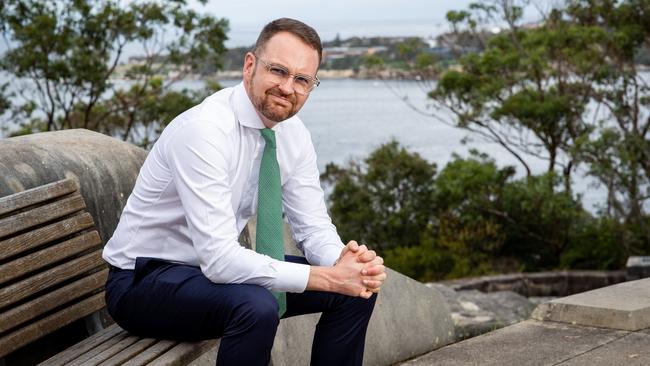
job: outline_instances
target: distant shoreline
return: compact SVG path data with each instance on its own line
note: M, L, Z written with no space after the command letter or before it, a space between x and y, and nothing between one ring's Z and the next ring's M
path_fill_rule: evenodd
M322 69L318 71L318 76L320 80L333 79L357 79L361 80L376 79L381 79L385 80L390 79L398 79L395 75L399 75L399 79L409 79L418 80L418 77L405 71L397 70L392 70L370 71L365 70L357 71L350 69L334 70ZM233 71L218 71L213 77L217 79L240 79L244 76L241 71L231 70ZM191 79L197 79L195 76Z
M399 79L407 79L418 80L417 76L401 70L385 70L369 72L366 70L356 71L352 69L333 70L325 69L320 69L317 76L321 79L359 79L363 80L370 79L398 79L395 75L400 75ZM237 70L231 70L227 71L219 71L213 76L217 79L241 79L243 76L241 71ZM637 65L637 72L650 72L650 65ZM200 79L200 77L192 79Z

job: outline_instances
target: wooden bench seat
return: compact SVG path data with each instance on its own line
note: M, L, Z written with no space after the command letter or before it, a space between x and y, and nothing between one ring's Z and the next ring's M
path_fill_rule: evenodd
M213 340L194 343L159 340L148 338L141 338L131 335L115 324L96 334L42 363L41 365L56 366L63 365L75 366L82 365L86 366L105 365L140 366L140 365L161 366L184 365L189 363L218 345L219 340Z
M75 321L83 319L105 307L103 287L108 274L107 266L101 256L102 242L91 215L84 211L86 206L77 183L70 179L63 180L0 198L0 364L5 356ZM217 344L217 340L194 343L183 343L134 337L114 324L40 364L49 365L183 365L192 361Z

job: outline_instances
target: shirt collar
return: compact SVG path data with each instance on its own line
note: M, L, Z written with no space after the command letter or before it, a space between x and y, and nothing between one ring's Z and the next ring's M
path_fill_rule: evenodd
M262 129L266 128L258 115L256 110L245 89L243 81L234 87L233 96L233 104L236 117L239 123L244 126L257 129ZM273 128L274 131L279 132L287 122L296 117L296 115L286 120L276 124Z

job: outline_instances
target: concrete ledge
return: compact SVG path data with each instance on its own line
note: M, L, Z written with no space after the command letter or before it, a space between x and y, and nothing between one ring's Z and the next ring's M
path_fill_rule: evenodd
M453 324L446 301L439 292L401 274L388 269L388 278L382 288L367 333L364 360L364 365L390 365L431 351L453 342L454 338ZM283 320L277 334L273 352L273 366L309 365L313 333L320 314L316 314Z
M429 288L418 282L394 271L388 269L388 278L381 291L368 329L363 364L367 366L382 365L391 365L434 350L453 342L454 336L453 326L448 308L443 297L437 290ZM309 365L313 335L320 314L311 314L282 320L277 332L272 353L272 365L277 366L294 366ZM214 348L193 362L190 366L205 366L214 365L216 361L217 348Z
M560 322L588 326L635 331L650 328L650 278L619 284L570 296L558 299L539 305L534 311L531 317L538 320Z
M383 286L370 322L367 335L364 358L364 365L390 365L431 351L455 341L454 327L450 310L445 298L439 291L392 270L387 269L388 278ZM314 314L282 320L274 344L272 359L274 366L309 365L314 330L320 315ZM255 248L256 226L256 218L252 217L239 239L245 247ZM291 238L289 226L285 224L285 253L292 255L303 255L297 249L295 243Z
M465 290L478 290L482 292L513 291L527 297L538 296L566 296L626 281L625 271L602 271L573 270L569 271L553 271L529 273L520 273L478 277L440 282L458 291Z
M84 129L75 129L62 131L39 133L0 140L0 197L8 195L66 178L76 179L80 184L80 190L87 205L88 212L92 215L104 243L110 238L117 225L123 208L133 188L141 166L148 154L145 150L111 137Z
M573 365L572 361L577 359L589 361L588 366L639 365L645 364L632 362L628 354L618 348L611 348L605 359L598 360L591 356L593 351L622 340L629 335L634 334L625 331L577 326L567 324L529 320L448 346L402 364L402 366L457 366L461 365L492 366L510 365L527 366ZM637 338L650 340L647 335L638 334ZM624 362L612 363L611 359L620 359ZM634 344L638 343L636 338Z

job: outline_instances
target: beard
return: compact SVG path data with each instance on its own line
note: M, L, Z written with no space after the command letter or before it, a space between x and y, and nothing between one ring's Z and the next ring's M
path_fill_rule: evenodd
M260 114L266 118L274 122L281 122L293 116L298 112L297 99L295 94L286 94L277 86L265 91L263 95L257 95L253 94L252 99L253 104ZM282 98L284 102L290 104L290 107L277 101L271 96ZM253 83L251 79L251 90L254 90Z

